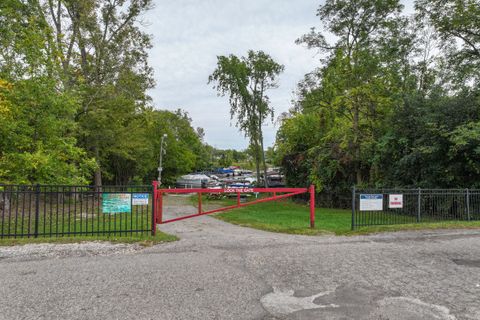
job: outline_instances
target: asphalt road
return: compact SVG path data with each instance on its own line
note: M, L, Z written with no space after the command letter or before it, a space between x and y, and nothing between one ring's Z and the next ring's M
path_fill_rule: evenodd
M231 225L210 217L202 217L161 226L161 230L178 235L182 240L145 249L114 246L95 252L95 246L73 245L55 246L47 250L36 247L28 247L12 253L12 249L0 249L0 319L275 319L480 319L480 231L444 231L412 232L352 237L314 237L274 234ZM179 208L166 206L167 214L192 213L194 208L186 206Z

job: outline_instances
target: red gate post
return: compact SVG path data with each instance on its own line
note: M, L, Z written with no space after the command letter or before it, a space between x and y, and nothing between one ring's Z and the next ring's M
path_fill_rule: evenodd
M158 195L158 214L157 212L158 223L161 224L163 223L163 192L159 192Z
M315 189L314 185L311 185L309 189L310 197L310 227L313 228L315 227Z
M153 181L152 184L153 190L152 209L152 230L151 235L154 236L156 235L157 214L157 189L158 183L157 181Z

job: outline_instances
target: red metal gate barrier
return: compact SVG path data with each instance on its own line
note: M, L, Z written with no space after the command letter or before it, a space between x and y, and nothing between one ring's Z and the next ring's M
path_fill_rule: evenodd
M313 185L308 188L235 188L213 189L193 188L195 189L158 189L158 181L152 183L154 192L153 221L157 222L152 224L152 233L156 233L156 224L164 224L191 218L210 214L247 206L259 203L278 200L294 196L299 194L306 193L310 193L310 227L314 229L315 223L315 189ZM163 193L183 194L196 193L198 194L198 213L166 220L163 220ZM207 211L202 211L202 193L218 193L237 194L237 203L234 205ZM240 201L242 193L273 193L273 196L267 197L244 203Z

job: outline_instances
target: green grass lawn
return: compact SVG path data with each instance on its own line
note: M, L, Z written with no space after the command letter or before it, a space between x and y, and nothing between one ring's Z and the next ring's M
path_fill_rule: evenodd
M34 215L31 211L13 210L10 215L0 216L0 245L11 245L33 243L76 243L86 241L103 241L127 243L138 243L146 245L152 245L156 243L177 240L175 236L170 235L157 231L157 235L153 237L150 235L152 214L150 206L133 206L131 213L104 214L99 206L89 206L87 210L81 207L73 208L67 207L57 211L57 207L42 207L37 222ZM38 238L33 237L35 230L35 225L38 225Z
M152 220L151 206L134 206L130 212L111 214L102 213L101 207L97 206L66 208L53 206L43 207L42 206L37 219L35 213L30 210L13 210L7 215L0 215L0 235L21 235L34 234L37 225L39 237L50 236L72 236L75 232L79 237L83 234L88 236L92 235L105 236L109 233L115 236L122 236L131 235L130 231L146 231L151 230L151 218Z
M352 231L351 228L351 210L318 208L316 210L316 224L314 229L309 228L309 210L308 206L295 203L289 200L284 201L261 203L215 215L216 218L231 223L252 228L275 232L294 234L316 235L321 234L352 235L391 231L430 229L453 228L480 228L480 221L471 222L461 221L432 222L415 224L402 224L382 226L361 227ZM220 204L225 204L225 201Z

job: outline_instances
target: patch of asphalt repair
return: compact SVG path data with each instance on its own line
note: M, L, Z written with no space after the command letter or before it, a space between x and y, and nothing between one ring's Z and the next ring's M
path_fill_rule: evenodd
M452 261L458 265L473 267L480 268L480 260L474 260L456 259L452 259Z
M180 240L143 249L127 245L90 251L82 248L85 244L62 248L61 254L27 252L20 258L13 253L0 252L0 319L282 319L442 319L480 319L480 275L477 264L480 253L480 232L473 230L450 230L405 232L349 237L288 235L271 233L232 225L210 217L206 216L159 226L162 231L180 236ZM164 215L171 218L197 211L183 197L165 197Z

